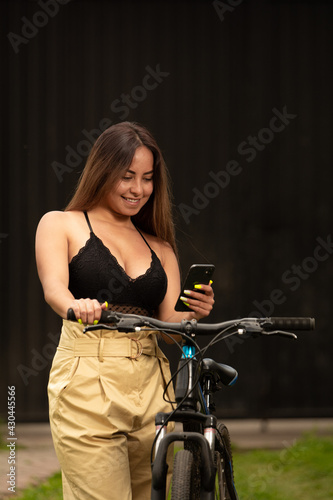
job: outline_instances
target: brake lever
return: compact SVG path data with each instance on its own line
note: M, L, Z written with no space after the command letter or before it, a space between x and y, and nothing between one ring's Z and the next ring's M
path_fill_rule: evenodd
M86 332L99 330L103 329L110 330L116 330L119 328L115 325L111 326L112 325L107 325L103 323L99 323L95 325L92 325L86 326L83 330L84 335Z
M266 332L268 331L263 331L262 330L261 335L271 336L269 335L277 335L282 337L286 337L292 339L296 339L298 338L297 335L291 332L289 332L278 330L273 330L273 331Z

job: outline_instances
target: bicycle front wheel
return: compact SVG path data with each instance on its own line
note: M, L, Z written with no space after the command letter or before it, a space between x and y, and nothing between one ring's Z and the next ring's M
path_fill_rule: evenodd
M179 450L174 457L173 472L171 490L171 500L192 500L193 496L192 487L193 484L194 466L193 456L191 452L187 450Z
M231 444L229 432L225 425L218 423L217 426L217 433L215 459L217 468L215 487L215 500L238 500L238 498L234 485L233 466Z

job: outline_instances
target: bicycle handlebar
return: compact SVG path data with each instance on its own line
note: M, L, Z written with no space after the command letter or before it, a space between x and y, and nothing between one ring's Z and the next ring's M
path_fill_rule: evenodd
M109 329L116 329L123 332L132 332L142 327L154 327L159 330L179 332L186 334L196 333L199 334L216 333L233 326L250 333L260 333L271 332L282 333L287 330L313 330L315 327L315 319L307 317L281 317L259 318L245 318L216 323L199 323L195 320L184 320L179 323L171 323L158 320L150 317L132 314L126 314L107 310L103 310L99 323L95 325L90 325L85 328L85 331L97 330L102 328ZM73 309L69 309L67 313L67 320L76 321L76 317Z
M272 317L268 318L272 324L274 329L281 329L302 330L314 330L315 326L315 318L299 317Z

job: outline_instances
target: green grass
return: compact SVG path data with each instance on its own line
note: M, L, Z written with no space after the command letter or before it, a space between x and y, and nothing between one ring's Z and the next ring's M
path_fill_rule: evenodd
M25 489L18 497L15 497L15 499L26 500L62 500L63 498L62 491L61 474L62 473L58 472L37 487Z
M272 451L264 450L256 450L245 452L234 450L234 456L235 482L240 500L314 500L327 500L333 497L333 437L320 437L313 434L307 434L292 446L281 450ZM61 487L61 477L59 473L38 487L25 490L17 499L21 500L62 500Z
M333 497L333 437L318 437L313 434L308 434L289 448L275 451L256 450L244 453L234 452L235 483L241 500L314 500L327 500Z

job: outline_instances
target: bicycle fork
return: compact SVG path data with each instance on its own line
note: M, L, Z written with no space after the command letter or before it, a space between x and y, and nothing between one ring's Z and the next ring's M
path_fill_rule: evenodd
M157 439L155 449L155 458L152 467L152 489L151 500L165 500L166 496L166 482L168 467L167 460L166 462L168 448L170 444L176 441L189 442L195 443L200 451L201 466L200 470L201 476L201 494L200 498L203 500L214 500L214 490L215 484L216 466L213 459L215 447L216 423L216 417L212 415L205 415L201 413L185 410L177 410L172 417L172 421L179 422L196 422L202 424L204 428L204 433L203 435L198 432L175 432L167 433L165 422L170 414L162 413L157 414L155 420Z

